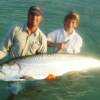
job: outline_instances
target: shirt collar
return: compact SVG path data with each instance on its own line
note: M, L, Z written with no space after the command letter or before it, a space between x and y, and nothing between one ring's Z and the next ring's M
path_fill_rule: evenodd
M72 36L76 33L75 29L72 33L72 34L69 35L67 31L64 30L64 29L63 27L64 34L64 36Z
M25 23L23 29L25 31L28 33L28 28L27 23ZM39 28L36 30L37 31L33 33L35 34L33 35L38 36L40 28L39 30Z
M67 31L64 30L64 29L63 27L64 35L65 41L70 40L76 33L75 29L72 33L72 34L69 35Z

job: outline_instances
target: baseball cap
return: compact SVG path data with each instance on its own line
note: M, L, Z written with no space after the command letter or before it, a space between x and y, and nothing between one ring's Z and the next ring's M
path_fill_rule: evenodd
M29 9L28 14L36 15L43 16L43 12L41 8L37 6L31 6Z

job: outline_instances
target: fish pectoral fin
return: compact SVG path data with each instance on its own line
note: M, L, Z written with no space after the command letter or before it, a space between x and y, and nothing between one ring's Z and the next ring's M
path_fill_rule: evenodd
M20 79L31 80L35 79L34 78L30 76L24 75L26 76L21 76Z

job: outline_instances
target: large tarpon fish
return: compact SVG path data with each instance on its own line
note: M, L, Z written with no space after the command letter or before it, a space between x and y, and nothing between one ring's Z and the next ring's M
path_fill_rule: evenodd
M48 54L44 55L46 54L42 55L31 56L23 58L18 58L14 60L11 61L11 62L3 64L4 65L0 65L0 80L9 81L16 81L21 80L21 77L25 76L29 76L34 78L32 79L45 79L50 74L57 75L55 76L60 76L68 72L75 71L79 71L86 70L98 67L100 67L100 60L98 59L93 58L89 57L75 55L59 54Z

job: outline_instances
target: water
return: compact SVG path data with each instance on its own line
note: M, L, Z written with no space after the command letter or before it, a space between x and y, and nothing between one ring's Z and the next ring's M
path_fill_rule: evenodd
M80 21L80 25L78 29L78 30L80 34L83 38L84 43L83 45L82 52L81 54L85 55L89 55L100 58L100 27L100 21L99 23L100 15L100 8L99 3L100 5L100 0L52 0L0 0L0 41L2 41L7 31L10 27L11 26L16 24L22 21L26 20L27 16L27 9L32 5L38 5L42 7L44 11L44 17L42 25L41 23L41 28L44 32L46 35L51 31L56 28L62 27L63 25L63 19L66 13L68 13L70 11L76 11L80 13L80 17L81 17ZM39 85L38 88L42 91L38 91L38 92L31 89L27 89L22 91L18 96L18 100L33 100L34 97L34 100L85 100L83 99L90 100L99 100L100 98L99 94L100 90L100 85L99 87L100 81L99 82L100 76L100 70L95 70L97 71L94 71L83 74L73 74L70 76L75 76L75 78L72 77L71 79L66 76L66 75L58 81L51 81L49 82L44 80L39 82L38 81ZM6 87L5 87L7 84L8 83L0 82L0 100L5 100L6 96L8 95L8 91L6 91Z

